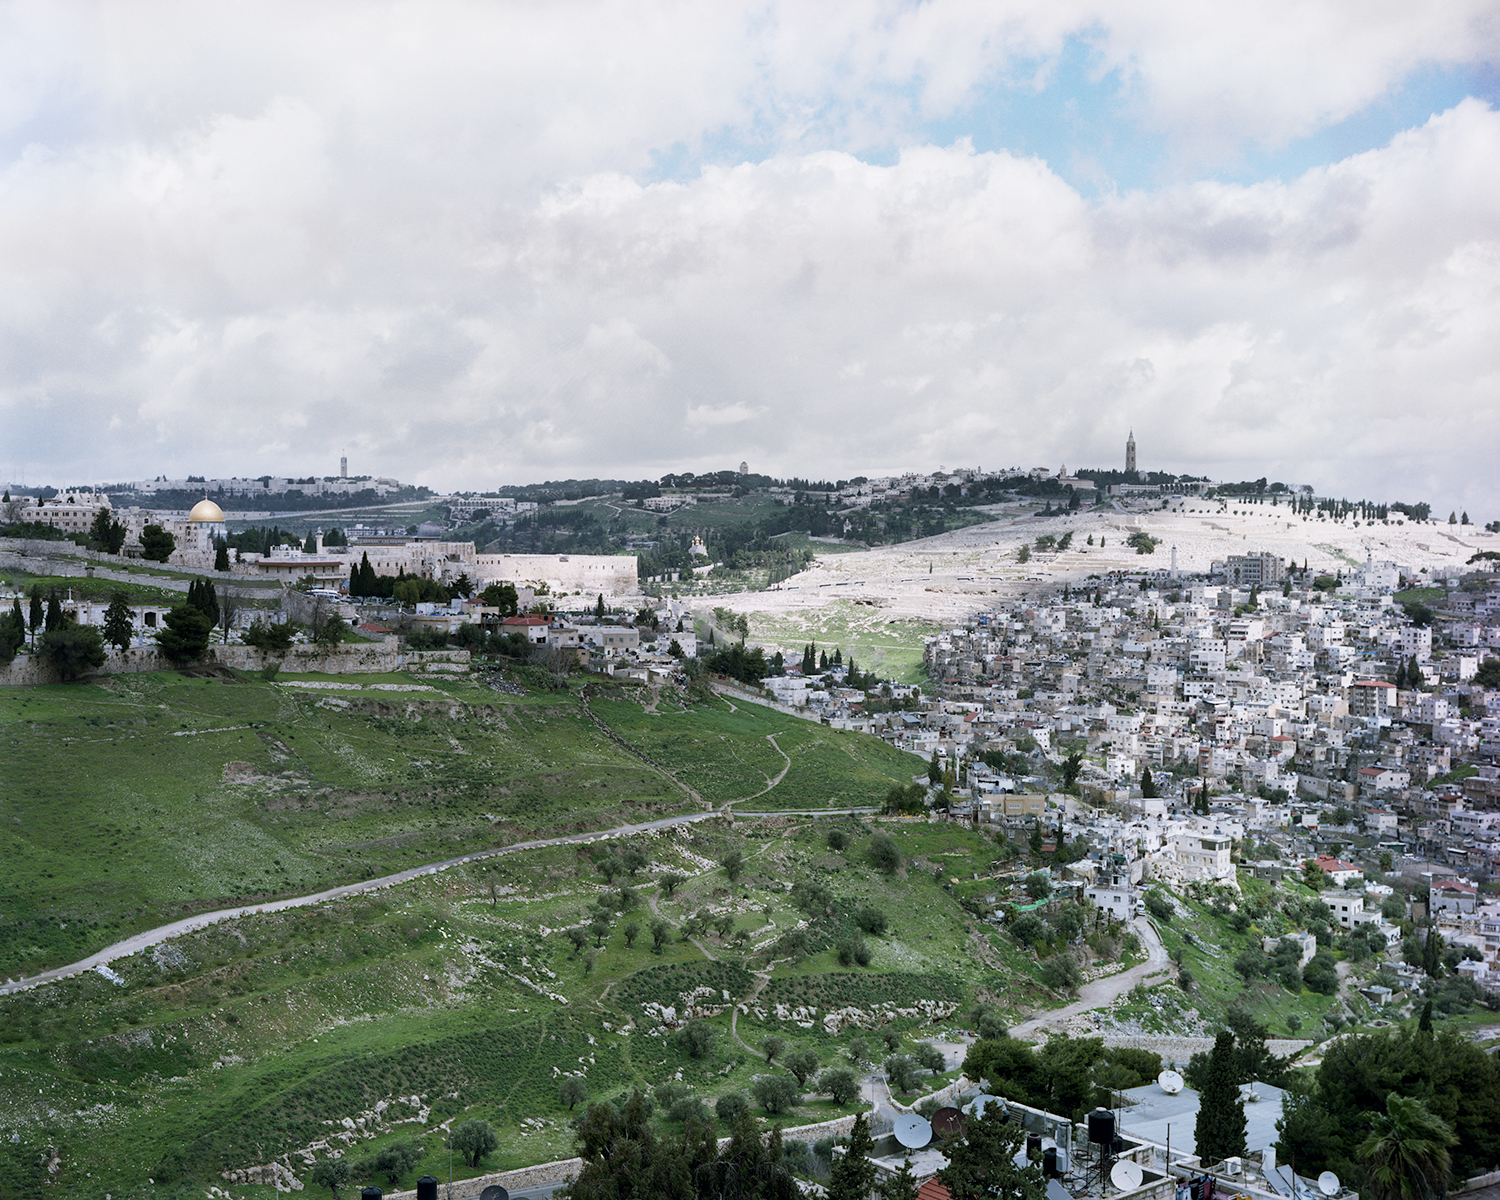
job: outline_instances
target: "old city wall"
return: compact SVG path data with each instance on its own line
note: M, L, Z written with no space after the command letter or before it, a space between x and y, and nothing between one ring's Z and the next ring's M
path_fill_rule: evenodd
M466 671L471 660L468 650L406 651L393 636L377 644L330 647L297 644L284 653L267 652L245 645L211 646L201 664L255 672L273 664L290 673L366 674L448 667ZM97 676L172 670L178 667L153 647L109 653ZM20 654L9 665L0 668L0 686L25 687L61 683L57 672L37 655Z

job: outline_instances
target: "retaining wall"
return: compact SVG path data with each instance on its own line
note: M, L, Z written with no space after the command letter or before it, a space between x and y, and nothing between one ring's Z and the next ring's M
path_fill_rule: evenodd
M512 1192L544 1184L560 1183L577 1177L583 1166L583 1159L575 1157L504 1172L498 1172L457 1182L453 1186L454 1196L475 1197L485 1188L497 1184ZM848 1135L855 1119L853 1114L821 1123L782 1129L783 1139L815 1140L820 1137ZM384 1200L415 1200L416 1191L386 1192ZM721 1148L729 1142L729 1138L720 1138L719 1144ZM446 1195L446 1184L439 1193Z

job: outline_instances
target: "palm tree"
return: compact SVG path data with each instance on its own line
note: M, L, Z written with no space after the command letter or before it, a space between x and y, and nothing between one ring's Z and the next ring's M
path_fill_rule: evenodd
M1386 1114L1374 1117L1371 1135L1357 1148L1356 1155L1366 1168L1367 1187L1361 1190L1365 1200L1429 1200L1446 1195L1451 1173L1451 1161L1448 1148L1458 1140L1450 1126L1430 1111L1421 1100L1391 1092L1386 1099Z

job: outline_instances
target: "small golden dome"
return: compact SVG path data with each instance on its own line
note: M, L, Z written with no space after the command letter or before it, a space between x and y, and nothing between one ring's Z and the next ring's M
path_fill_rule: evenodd
M205 498L193 506L188 517L190 523L223 523L225 518L221 508L209 499Z

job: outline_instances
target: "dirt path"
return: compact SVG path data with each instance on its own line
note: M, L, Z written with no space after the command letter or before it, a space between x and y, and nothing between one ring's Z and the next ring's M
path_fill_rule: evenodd
M376 891L458 866L521 851L628 836L719 817L718 811L702 811L643 823L546 839L538 839L455 857L370 880L340 886L308 895L198 914L136 934L76 962L31 976L0 983L0 995L10 994L101 967L177 937L230 919L314 905Z
M1061 1028L1068 1020L1112 1003L1135 986L1155 976L1169 974L1170 960L1157 932L1146 918L1136 918L1131 927L1140 935L1148 951L1147 961L1125 971L1083 984L1077 1000L1067 1006L1032 1017L1011 1030L1011 1036L1019 1038L1035 1037L1045 1031Z
M765 973L756 973L756 985L748 996L731 1007L731 1037L749 1052L764 1057L764 1052L752 1046L739 1035L737 1029L737 1019L740 1002L748 1005L754 1002L771 979L769 965Z
M755 793L726 802L721 806L727 813L734 805L763 796L780 784L789 771L792 764L790 759L775 740L779 734L770 734L765 736L772 746L784 760L785 764L779 773L773 778L769 778L765 787Z
M580 700L582 711L599 732L634 757L668 780L696 803L703 806L707 803L698 792L680 780L671 772L625 739L593 712L589 705L589 698L586 687L580 692Z

